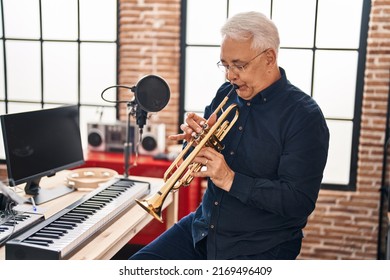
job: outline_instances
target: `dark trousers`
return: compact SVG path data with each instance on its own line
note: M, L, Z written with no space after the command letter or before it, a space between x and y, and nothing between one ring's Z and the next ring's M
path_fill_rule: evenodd
M144 247L128 259L133 260L207 260L207 238L204 239L197 243L195 247L193 245L193 241L191 231L192 226L193 214L189 214L149 244ZM233 259L239 260L291 260L295 259L299 254L301 247L301 239L299 238L279 244L279 245L265 252L253 255L248 255L238 256Z

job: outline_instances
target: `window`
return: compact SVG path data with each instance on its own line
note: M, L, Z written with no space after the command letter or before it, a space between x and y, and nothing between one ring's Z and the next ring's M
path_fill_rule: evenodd
M80 128L84 148L87 144L87 122L115 121L117 112L115 105L103 101L100 95L105 88L117 84L117 50L118 46L117 23L117 0L1 0L1 14L2 20L0 29L1 35L0 54L0 114L19 112L59 106L67 104L78 104L80 108ZM5 157L3 144L1 140L0 159ZM100 120L101 111L105 112ZM116 100L116 95L111 98ZM111 96L105 96L108 100Z
M324 173L323 188L350 190L355 188L357 167L358 141L364 72L365 54L370 6L369 0L217 0L212 1L200 0L183 0L182 43L182 75L181 81L182 103L180 115L182 124L185 112L192 111L202 114L203 110L225 78L215 65L219 58L220 28L228 17L239 12L253 10L262 12L274 20L279 30L281 41L279 56L279 65L285 69L289 80L315 99L321 107L327 120L331 135L329 157ZM198 18L213 19L203 21Z

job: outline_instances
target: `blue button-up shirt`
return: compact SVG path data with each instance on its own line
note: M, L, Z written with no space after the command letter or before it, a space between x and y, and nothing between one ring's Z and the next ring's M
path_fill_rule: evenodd
M302 229L306 226L308 216L314 211L327 158L329 141L329 132L323 114L315 101L288 81L284 70L280 68L282 77L268 88L260 92L251 100L244 100L235 93L230 97L225 107L232 103L237 103L239 110L239 118L222 142L225 146L222 152L228 165L235 173L231 191L227 192L215 186L210 179L201 204L196 210L193 226L194 243L207 236L208 259L226 259L241 255L248 255L261 253L285 241L303 237ZM232 87L228 82L221 86L212 102L205 110L205 118L209 117Z

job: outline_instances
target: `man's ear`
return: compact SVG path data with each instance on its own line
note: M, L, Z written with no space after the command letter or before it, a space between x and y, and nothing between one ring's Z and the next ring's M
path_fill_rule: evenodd
M277 55L274 49L270 48L271 49L267 50L266 54L266 58L267 64L268 66L272 66L276 64L276 57Z

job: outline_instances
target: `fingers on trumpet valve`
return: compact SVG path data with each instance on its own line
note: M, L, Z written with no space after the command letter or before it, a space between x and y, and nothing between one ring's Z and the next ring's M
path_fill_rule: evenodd
M208 128L208 123L206 121L202 121L198 124L201 126L202 130L204 130Z
M205 133L205 131L208 127L208 126L207 122L203 121L199 124L201 128L202 129L198 130L200 132L195 132L194 130L191 134L192 140L193 138L195 142L197 142L201 140L201 136Z

